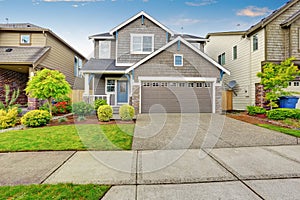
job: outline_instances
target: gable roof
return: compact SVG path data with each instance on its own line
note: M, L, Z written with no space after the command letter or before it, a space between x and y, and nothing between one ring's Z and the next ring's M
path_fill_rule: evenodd
M138 18L142 16L146 17L147 18L164 30L171 34L172 37L174 34L175 33L168 28L152 17L145 12L143 11L142 11L140 12L134 16L130 18L126 21L122 23L114 28L109 32L112 36L113 34L113 33L127 25Z
M98 34L90 36L89 35L89 39L114 39L115 37L109 33L100 33L102 34Z
M299 10L290 17L280 24L282 27L287 27L289 26L294 22L300 18L300 10Z
M207 55L195 47L190 43L181 37L179 35L178 37L168 43L167 44L156 51L150 54L126 70L125 72L128 73L131 71L144 63L160 53L177 42L179 41L181 42L193 50L201 56L211 63L216 67L223 71L227 74L230 75L230 74L229 70L228 70L218 63L211 58Z
M11 23L7 24L0 24L0 31L24 31L41 32L45 32L49 33L66 46L84 59L87 60L83 55L74 48L61 38L49 29L45 28L29 23Z
M52 47L0 47L0 64L14 64L31 65L36 66L36 65L51 48Z
M299 2L299 0L290 0L284 5L265 18L264 18L259 22L251 27L247 30L247 34L245 35L250 35L254 32L263 28L271 22L277 17L287 10L288 9L295 4Z

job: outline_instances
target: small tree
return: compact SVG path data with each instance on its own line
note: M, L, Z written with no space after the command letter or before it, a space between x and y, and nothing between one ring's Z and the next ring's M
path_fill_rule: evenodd
M4 110L9 111L7 110L13 107L19 107L19 105L15 103L19 96L19 87L17 90L13 90L13 92L11 96L11 98L9 94L11 93L10 88L10 86L5 84L4 86L5 90L5 106L2 101L1 103L0 101L0 109L6 109Z
M35 76L31 77L31 78L27 84L27 86L25 90L27 94L31 97L40 99L48 101L50 114L52 115L52 108L51 99L54 98L59 98L70 93L71 92L71 88L69 84L66 80L64 75L60 72L56 70L43 69L43 70L37 72Z
M300 74L300 72L297 66L296 67L292 61L296 59L292 57L287 59L279 64L269 63L265 64L262 69L262 72L257 73L257 76L261 78L261 83L266 91L266 96L265 98L271 103L267 104L271 107L271 109L274 107L278 107L277 103L276 102L280 96L290 96L293 92L288 91L284 90L289 86L289 82L294 80L296 76Z

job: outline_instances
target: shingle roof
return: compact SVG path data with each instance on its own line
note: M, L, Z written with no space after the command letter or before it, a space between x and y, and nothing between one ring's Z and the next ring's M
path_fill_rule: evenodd
M298 11L288 18L286 20L280 24L280 25L284 27L287 26L288 26L295 21L300 17L300 10Z
M30 64L34 65L40 59L49 51L51 47L0 47L0 64Z
M185 39L201 39L199 40L204 39L205 39L205 38L193 35L187 34L175 34L174 37L175 38L179 36Z
M41 27L40 27L36 25L29 23L9 23L7 24L0 24L0 28L15 29L46 29Z
M116 67L116 61L113 59L96 59L92 58L85 64L81 70L82 71L102 71L100 72L109 71L113 71L117 72L119 71L120 73L124 71L130 67Z

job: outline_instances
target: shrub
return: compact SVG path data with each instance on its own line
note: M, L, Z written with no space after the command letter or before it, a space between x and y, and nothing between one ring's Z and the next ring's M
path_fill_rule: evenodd
M59 102L55 104L54 103L53 110L54 108L58 111L56 112L62 114L68 113L67 107L68 103L69 102L62 101L64 102Z
M87 103L83 102L76 102L78 103L73 103L73 113L79 116L83 116L90 115L94 110L93 106Z
M97 111L98 117L99 120L102 121L108 121L112 118L113 114L113 110L111 106L109 105L102 105L104 106L100 106Z
M267 112L267 116L269 119L278 120L284 120L288 118L294 118L300 114L296 114L300 112L295 110L297 109L281 108L277 108L279 109L275 109L268 111Z
M78 116L77 120L78 122L83 121L87 120L86 119L86 117L84 116Z
M46 125L51 120L51 116L49 112L48 111L40 110L32 110L25 114L21 119L21 123L26 126L31 127L38 127Z
M69 120L65 117L61 117L63 118L59 118L58 121L59 123L66 122Z
M97 99L96 101L95 99L94 106L95 110L98 110L99 107L103 105L107 105L107 101L103 99Z
M56 104L54 104L58 106L56 106L58 109L58 113L68 113L72 112L72 107L71 98L67 96L65 96L55 99ZM62 111L63 112L59 111L60 108L58 107L62 105L63 103L63 107L64 107Z
M119 114L121 119L124 120L132 120L135 114L135 110L134 107L133 107L129 105L122 105L119 109Z
M262 108L263 107L253 106L247 106L247 110L249 115L264 114L266 113L266 109Z
M8 111L4 110L5 109L0 110L0 129L5 129L10 127L14 127L17 121L18 109L15 107L11 109L8 109Z

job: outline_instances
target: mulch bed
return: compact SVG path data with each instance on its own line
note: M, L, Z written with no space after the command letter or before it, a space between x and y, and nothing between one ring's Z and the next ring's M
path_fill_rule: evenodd
M263 118L255 116L251 116L246 113L248 112L241 112L237 113L227 113L226 116L227 116L234 119L246 122L252 124L256 125L259 124L268 124L282 127L286 128L297 129L297 127L295 127L282 123L281 121L271 120L267 118Z
M66 116L66 117L68 120L64 122L59 122L59 120L58 119L52 120L51 119L50 123L46 125L49 126L55 126L66 125L83 124L134 124L135 122L135 120L128 121L116 120L113 119L108 122L100 122L97 118L97 116L88 116L87 115L86 120L82 121L77 121L77 118L79 118L75 115L68 115L70 116Z

